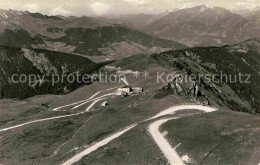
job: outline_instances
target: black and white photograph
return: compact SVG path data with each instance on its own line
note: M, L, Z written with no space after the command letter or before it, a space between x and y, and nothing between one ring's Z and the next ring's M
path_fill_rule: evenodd
M260 165L260 0L0 0L0 165L202 165Z

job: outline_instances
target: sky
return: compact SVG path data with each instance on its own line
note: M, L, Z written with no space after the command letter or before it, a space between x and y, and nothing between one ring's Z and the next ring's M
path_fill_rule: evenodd
M223 7L230 10L237 9L237 10L244 9L252 9L260 5L260 0L0 0L0 9L9 9L26 11L33 12L38 12L49 15L61 15L70 16L68 15L80 16L84 15L89 16L100 16L109 15L132 14L141 13L154 14L179 8L183 8L192 7L203 4L205 5Z

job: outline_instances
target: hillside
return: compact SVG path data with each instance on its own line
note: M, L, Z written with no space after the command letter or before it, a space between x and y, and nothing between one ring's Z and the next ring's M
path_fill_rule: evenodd
M152 55L152 57L158 61L162 65L179 70L188 74L194 74L198 76L194 80L199 84L199 88L202 89L203 93L213 93L215 96L214 100L220 104L226 105L231 109L237 111L244 111L254 113L259 113L260 90L259 86L260 80L260 66L259 59L260 55L259 50L259 39L242 42L244 43L231 46L219 47L199 47L175 51L171 51ZM244 75L239 82L239 74ZM207 78L205 75L213 75L217 75L214 77L211 76ZM202 75L199 81L198 75ZM245 81L249 75L248 81Z
M187 48L184 45L166 40L150 36L150 35L131 29L119 26L107 26L94 29L82 29L78 28L74 29L67 29L65 32L67 36L57 39L53 40L56 42L63 42L69 45L75 46L74 52L76 53L92 55L97 55L106 54L111 55L111 53L115 55L123 55L123 56L140 53L147 51L153 47L165 48L176 49Z
M142 73L146 70L150 74L145 78L141 73L139 77L128 73L126 80L131 86L144 88L144 92L136 95L134 94L126 97L118 96L106 96L113 93L124 83L95 83L89 86L84 86L66 95L49 95L35 96L24 100L0 99L2 117L0 121L1 131L0 149L3 153L0 158L1 162L7 164L11 162L17 164L21 163L48 164L60 164L89 149L97 148L82 155L76 164L164 164L168 161L152 137L148 129L152 123L169 118L176 118L176 120L170 120L159 128L162 135L181 156L189 155L185 161L211 163L217 160L224 164L236 163L240 164L246 161L259 162L259 148L255 149L259 140L259 114L247 114L243 112L255 113L254 107L227 84L211 83L196 84L200 87L197 94L190 89L194 83L198 83L195 79L187 83L180 82L174 85L167 82L157 82L157 73L165 73L164 79L167 74L182 75L194 73L214 74L216 69L225 68L220 63L224 60L222 55L217 60L211 56L217 57L220 50L231 56L228 60L234 57L241 67L246 72L251 69L244 66L243 59L240 64L238 58L232 56L232 51L226 47L219 48L215 47L208 48L195 48L177 51L172 51L150 55L136 55L123 58L108 65L116 67L108 73L116 73L118 69ZM152 116L159 114L169 108L181 106L185 106L188 102L190 108L150 120ZM192 109L199 103L206 105L201 107L208 108L217 107L219 111L205 114L201 111ZM134 125L132 129L111 141L103 144L102 141L109 139L119 132ZM215 62L210 63L202 60L207 53ZM100 105L104 101L98 100L101 96L110 104L104 107ZM34 121L39 119L46 120L24 125L18 125L30 121ZM258 43L252 40L243 42L245 43ZM202 58L193 54L202 54ZM17 124L18 128L11 128ZM242 112L231 112L231 110ZM200 53L195 51L200 49Z
M181 119L169 121L168 123L162 125L162 131L168 131L169 133L166 137L173 146L180 144L176 151L183 156L188 155L189 159L189 163L194 164L259 164L259 151L258 144L260 131L259 126L260 119L258 116L228 111L220 111L209 114L204 114L185 117Z
M86 58L69 54L51 51L35 49L17 48L12 47L0 46L0 88L1 98L21 98L21 99L36 95L47 94L64 94L70 92L85 83L82 82L78 83L75 80L73 83L69 83L67 77L64 78L64 81L61 80L61 74L67 75L71 74L74 75L78 72L81 74L89 74L94 72L98 70L101 65L100 64L96 64ZM54 75L60 75L60 81L52 85L54 79ZM28 80L30 75L35 75L36 77L31 77L31 84ZM25 76L18 77L23 74Z

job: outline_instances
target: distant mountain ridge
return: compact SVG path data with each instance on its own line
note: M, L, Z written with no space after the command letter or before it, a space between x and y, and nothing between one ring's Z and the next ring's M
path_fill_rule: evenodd
M87 16L80 17L76 17L72 16L68 17L58 16L52 16L44 15L40 13L31 13L27 11L5 10L0 9L0 32L2 32L6 29L15 29L20 28L25 30L33 34L37 33L38 34L53 38L61 37L65 33L62 33L62 31L54 33L47 30L48 29L55 28L59 29L76 28L92 28L100 26L105 26L110 25L110 24L100 20L96 18L86 17Z
M109 23L101 19L82 16L84 17L77 17L49 16L38 13L33 13L8 10L0 10L0 45L21 47L30 48L37 48L58 51L66 53L72 53L93 56L103 55L112 56L126 56L150 51L150 49L161 51L164 49L179 49L184 48L187 46L169 40L163 39L146 34L135 29Z
M253 38L260 37L260 32L259 27L254 21L250 21L242 16L235 14L223 8L217 7L211 7L203 5L190 8L186 8L171 12L165 15L161 16L153 16L151 20L147 22L145 19L143 25L136 26L141 30L159 37L172 40L190 46L220 46L238 43ZM135 24L134 19L129 19L128 20L130 26L131 20ZM139 17L138 13L135 17ZM134 18L134 16L130 17Z

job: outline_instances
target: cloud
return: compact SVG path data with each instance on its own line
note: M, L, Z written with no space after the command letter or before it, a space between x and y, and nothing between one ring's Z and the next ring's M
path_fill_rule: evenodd
M96 15L100 16L103 15L107 14L110 9L110 6L102 2L95 2L91 4L90 7Z
M181 9L187 8L191 8L196 6L198 5L193 2L187 2L189 3L185 3Z
M235 4L237 5L235 6L242 6L248 4L244 2L239 2Z
M25 5L24 6L25 10L29 11L30 12L39 12L40 9L38 5L34 4L27 4Z
M52 12L51 10L50 15L62 15L66 16L71 14L72 13L62 8L62 6L59 6L59 7L52 9Z
M259 0L247 0L247 2L255 3L259 3Z
M252 0L248 0L244 2L238 2L234 5L238 8L243 8L252 9L256 7L257 7L257 1Z
M178 2L192 2L192 0L175 0Z
M0 0L0 8L7 9L22 10L26 10L32 12L38 12L49 15L55 15L59 14L64 15L71 15L80 16L84 15L91 16L100 16L108 14L126 14L143 13L154 14L170 10L177 8L188 8L196 6L202 4L206 4L212 6L217 6L226 8L230 9L232 7L236 9L252 9L257 6L257 4L260 0Z
M258 6L259 0L247 0L243 2L238 2L234 5L238 8L243 8L252 9Z
M124 0L125 2L130 3L136 5L146 5L150 3L148 0Z

